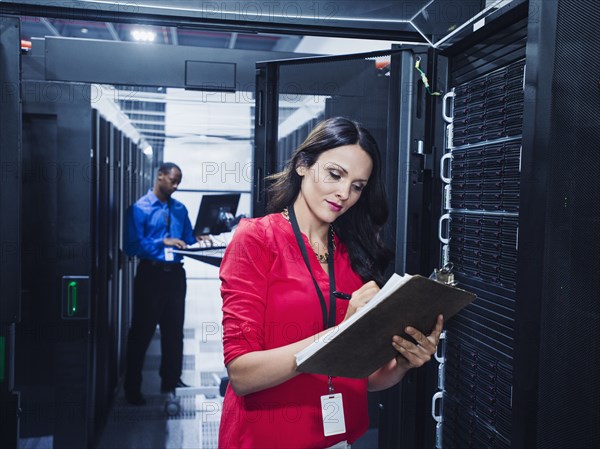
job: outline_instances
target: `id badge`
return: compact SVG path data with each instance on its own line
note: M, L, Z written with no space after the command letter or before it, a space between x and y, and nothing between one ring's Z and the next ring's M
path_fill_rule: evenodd
M321 396L322 415L323 419L324 432L324 436L329 436L341 434L346 432L342 395L340 392L335 394L330 394Z
M173 248L171 247L165 247L164 250L165 261L167 262L171 262L174 261L174 257Z

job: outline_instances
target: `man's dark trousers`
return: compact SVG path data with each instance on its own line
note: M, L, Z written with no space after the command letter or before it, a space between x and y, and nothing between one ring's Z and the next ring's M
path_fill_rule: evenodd
M157 323L160 327L161 343L161 360L159 373L162 380L161 384L163 388L170 389L174 388L181 377L183 353L183 327L185 308L186 282L186 275L182 265L178 263L160 263L142 259L138 267L134 284L133 313L131 327L128 338L126 376L124 386L126 394L134 395L140 393L142 378L142 370L146 351L155 332Z

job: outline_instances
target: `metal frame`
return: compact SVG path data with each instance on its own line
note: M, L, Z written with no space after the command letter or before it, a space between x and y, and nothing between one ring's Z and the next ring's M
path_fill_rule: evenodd
M68 3L26 0L19 2L3 2L0 13L46 17L69 18L73 20L91 20L105 22L122 22L169 26L181 28L197 28L246 33L273 33L409 41L416 43L425 42L421 34L417 32L409 19L385 20L356 20L346 17L337 17L335 1L323 5L313 2L294 2L291 6L287 3L266 2L262 3L254 2L249 6L243 7L244 2L236 2L229 10L226 2L203 2L200 8L169 7L157 5L140 5L128 2L89 1L77 0Z
M21 229L20 225L21 205L21 184L20 180L21 154L21 119L20 58L19 54L20 40L20 27L18 18L0 17L0 84L2 88L2 100L0 104L0 202L2 213L0 217L0 228L2 256L0 260L0 289L2 293L0 303L0 323L14 323L20 320L20 310L21 282L20 273L20 251Z
M255 84L255 63L262 60L299 58L313 56L309 54L285 52L275 52L159 45L150 45L137 43L54 37L48 37L44 39L36 39L33 44L36 57L35 64L43 67L43 79L50 81L70 81L107 84L146 86L161 86L187 88L196 90L231 91L232 85L222 83L218 76L209 76L194 70L189 63L207 61L226 64L234 67L235 90L245 91L253 91ZM30 67L34 62L29 56L23 59ZM42 75L38 68L38 76Z
M22 163L21 138L21 104L19 47L20 43L20 24L17 18L0 17L0 84L2 91L2 100L0 104L0 211L0 234L2 238L0 245L0 394L2 421L0 427L0 447L17 447L18 443L20 412L20 400L19 393L14 391L15 333L16 323L21 320L21 197L21 177L20 170Z
M538 447L537 419L539 406L538 396L540 369L538 356L541 340L541 318L543 295L545 249L546 245L544 227L548 204L545 198L548 190L549 156L547 152L551 147L552 111L553 70L556 48L556 31L558 1L552 2L540 2L537 20L530 20L528 31L526 87L523 133L523 151L521 163L521 196L518 263L516 314L521 318L516 320L515 337L516 348L514 362L515 367L513 405L513 427L512 431L513 447L522 448Z
M252 216L263 216L266 212L266 183L265 178L269 175L274 173L276 164L277 145L278 101L278 86L279 80L278 65L266 63L256 63L256 97L255 122L254 169L254 176L252 188Z
M278 132L277 128L278 120L278 108L279 94L289 88L294 88L310 79L311 64L322 64L332 62L342 62L350 60L358 60L362 58L373 58L397 53L404 50L395 49L334 56L321 56L267 61L256 63L256 98L255 121L254 174L252 216L263 216L266 212L266 189L265 178L274 173L276 169L277 145ZM295 81L288 86L280 86L279 69L283 66L300 64L307 63L304 70ZM327 85L327 76L335 77L340 75L333 73L325 73L321 70L318 86L311 85L315 91L310 93L318 94L318 89L325 89ZM356 75L348 73L349 78ZM315 65L314 67L323 68Z

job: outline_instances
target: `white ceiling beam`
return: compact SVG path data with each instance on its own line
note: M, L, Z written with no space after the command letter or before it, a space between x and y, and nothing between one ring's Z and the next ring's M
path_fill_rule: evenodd
M177 46L179 45L178 36L178 31L176 27L170 27L171 42L173 46Z
M229 49L234 49L237 41L238 35L238 33L237 32L233 32L230 34L230 38L228 46Z
M137 119L133 119L130 117L131 122L135 124L144 125L161 126L165 126L165 122L163 121L142 120Z
M165 117L166 114L165 111L151 111L141 110L127 109L123 109L123 112L128 115L144 115L148 116Z
M109 22L105 22L105 25L107 29L114 41L121 41L120 37L113 24Z
M302 39L302 36L282 36L277 42L271 50L274 51L293 52L298 46Z
M61 34L56 28L53 24L51 24L47 18L40 18L40 20L50 32L53 36L61 37Z

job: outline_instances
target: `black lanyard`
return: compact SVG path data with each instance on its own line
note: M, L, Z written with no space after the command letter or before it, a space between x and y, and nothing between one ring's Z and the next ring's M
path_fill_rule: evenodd
M324 328L328 328L334 326L335 322L336 308L335 286L334 263L333 233L328 229L328 266L330 298L329 317L327 314L327 308L324 296L313 274L308 256L307 250L300 231L293 206L289 206L288 209L289 218L299 247L314 284L317 293L319 298L322 311Z

